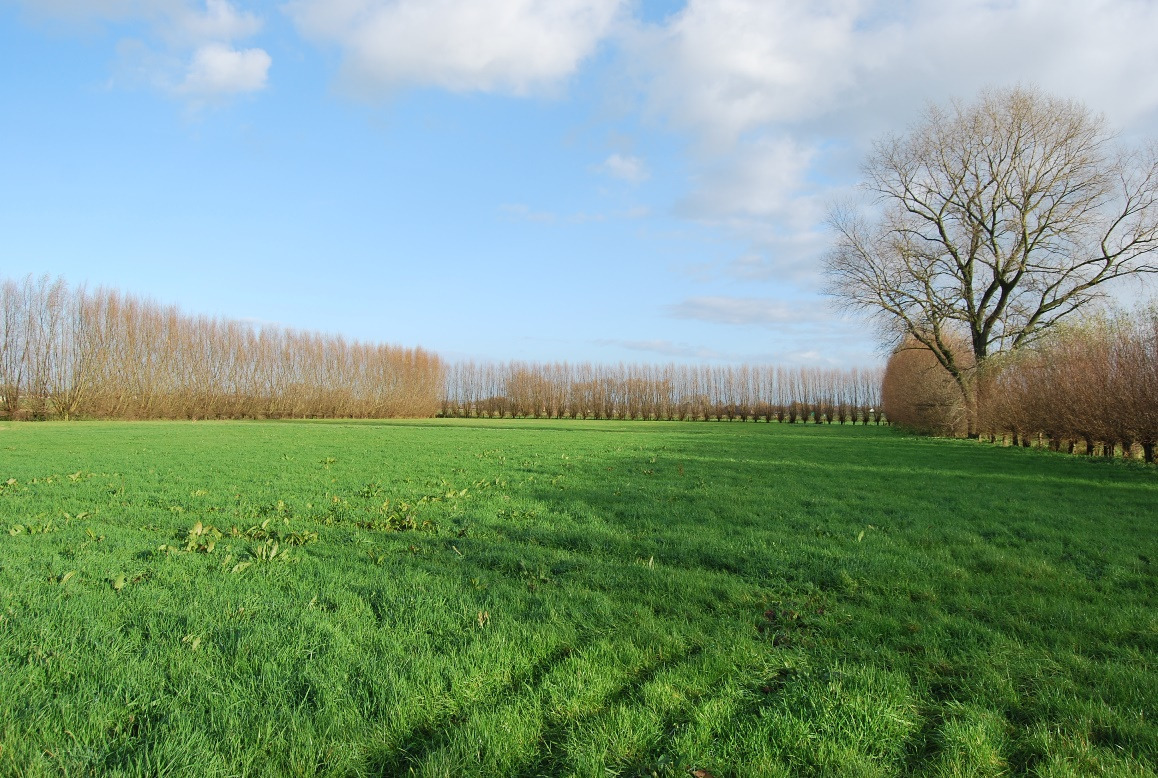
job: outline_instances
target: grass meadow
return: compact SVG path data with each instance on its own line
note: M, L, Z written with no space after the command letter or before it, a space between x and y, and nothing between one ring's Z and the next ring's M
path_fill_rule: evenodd
M190 422L0 424L0 776L764 776L1146 776L1158 772L1158 472L1141 464L907 436L890 428L776 424L450 420L411 422Z

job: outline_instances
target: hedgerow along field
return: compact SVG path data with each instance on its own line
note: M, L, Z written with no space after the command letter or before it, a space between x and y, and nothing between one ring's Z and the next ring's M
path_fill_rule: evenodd
M443 420L415 422L188 422L0 424L0 775L421 775L425 776L1147 775L1158 770L1156 472L1136 462L1075 460L1062 454L911 437L890 428L780 424Z

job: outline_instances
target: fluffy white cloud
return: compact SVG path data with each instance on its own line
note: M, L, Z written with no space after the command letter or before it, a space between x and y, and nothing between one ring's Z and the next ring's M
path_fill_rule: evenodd
M744 281L780 281L815 286L818 277L815 259L828 237L824 225L828 186L813 176L813 167L823 154L818 145L807 145L787 134L779 137L757 137L734 144L730 149L718 149L715 154L701 154L696 162L690 191L675 204L676 214L716 229L749 245L749 250L737 260L693 268L696 276L723 277Z
M909 49L894 49L882 66L881 93L914 91L919 98L941 101L950 96L970 97L983 85L1032 82L1049 91L1077 98L1106 113L1114 123L1128 124L1154 112L1158 104L1158 84L1142 75L1158 69L1158 49L1153 44L1153 30L1158 29L1158 5L1148 0L1016 0L1001 3L973 0L969 2L917 4L919 11L910 23L892 22L888 38ZM896 93L887 102L899 102Z
M32 15L74 23L139 24L145 32L144 36L122 38L117 45L120 75L130 80L192 99L199 103L244 92L258 91L266 86L271 56L261 48L236 48L233 43L256 35L264 25L257 15L239 8L229 0L20 0Z
M1143 75L1158 70L1158 48L1152 45L1152 31L1158 28L1158 4L1148 0L969 0L951 3L917 2L897 5L886 0L689 0L685 9L655 25L637 25L623 40L624 57L635 71L643 103L652 116L692 138L689 190L676 205L676 212L749 244L749 260L714 267L719 278L787 280L816 287L818 259L828 241L823 222L827 202L846 194L859 177L857 165L873 137L905 130L928 102L971 97L982 87L1023 82L1084 101L1130 133L1158 131L1158 81Z
M286 7L305 37L338 45L344 55L344 78L352 89L369 95L407 86L433 86L456 91L500 92L521 95L550 89L574 72L609 33L623 6L623 0L294 0Z
M636 156L613 153L597 167L598 171L617 179L633 183L640 183L648 179L650 175L644 160Z
M218 96L259 90L265 87L271 59L263 49L236 50L225 44L208 44L196 50L186 76L179 88L181 92L199 96Z
M641 70L650 109L709 140L729 146L748 133L786 124L811 132L839 131L841 135L877 134L883 120L896 129L925 101L970 96L983 85L1028 82L1087 101L1120 122L1154 111L1158 98L1158 83L1140 76L1158 69L1158 49L1152 45L1152 31L1158 28L1158 5L1147 0L969 0L951 3L916 2L899 5L883 0L821 0L809 4L785 0L689 0L685 9L660 26L638 28L625 44Z
M858 4L851 2L798 3L792 0L690 0L686 8L661 27L640 30L628 43L643 70L650 107L679 124L702 134L707 141L728 146L746 131L773 122L819 114L830 106L838 89L851 85L858 65L852 44Z
M800 195L811 188L807 176L818 152L817 148L789 136L756 138L706 158L702 161L695 180L696 190L680 205L680 210L708 219L740 215L762 218L777 217L792 219L806 223L815 215L812 211L800 214Z

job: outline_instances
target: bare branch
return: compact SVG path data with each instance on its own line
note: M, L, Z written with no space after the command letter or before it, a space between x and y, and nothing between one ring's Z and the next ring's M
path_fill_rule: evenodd
M1139 149L1121 149L1102 118L1079 103L1021 87L982 92L974 102L930 107L907 136L891 136L876 143L864 166L864 187L884 208L881 217L870 223L846 204L830 214L837 241L825 260L831 293L849 305L874 314L896 342L907 336L926 346L970 398L972 375L989 358L1032 343L1044 332L1103 295L1111 281L1158 270L1158 143ZM962 359L961 342L968 343L969 359Z

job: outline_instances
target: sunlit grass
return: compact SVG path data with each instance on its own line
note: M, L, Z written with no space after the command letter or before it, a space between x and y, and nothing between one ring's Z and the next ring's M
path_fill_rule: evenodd
M1158 768L1157 537L1158 473L1137 465L907 437L886 428L738 423L493 422L0 424L0 774L5 775L628 775L963 775L1151 775Z

